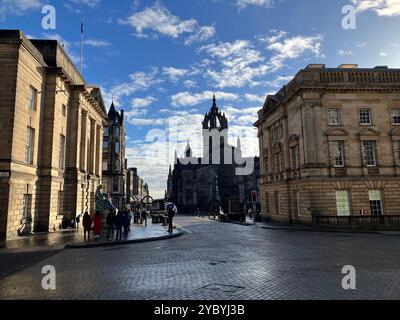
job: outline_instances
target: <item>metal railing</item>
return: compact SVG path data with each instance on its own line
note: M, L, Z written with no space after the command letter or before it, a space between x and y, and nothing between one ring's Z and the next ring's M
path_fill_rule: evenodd
M400 215L361 215L339 216L314 215L313 218L313 223L315 226L336 227L375 227L379 228L386 227L395 227L400 228Z

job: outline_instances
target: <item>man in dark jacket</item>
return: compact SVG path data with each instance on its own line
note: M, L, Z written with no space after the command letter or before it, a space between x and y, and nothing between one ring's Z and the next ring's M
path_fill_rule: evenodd
M170 205L168 208L168 231L169 233L173 233L173 219L175 215L175 213L173 205Z
M117 241L121 241L122 239L123 220L122 212L120 211L118 211L118 215L117 213L115 220L116 232L116 239Z
M114 236L115 221L116 219L115 212L114 210L110 210L109 214L108 214L106 219L107 231L107 238L108 240L112 240Z

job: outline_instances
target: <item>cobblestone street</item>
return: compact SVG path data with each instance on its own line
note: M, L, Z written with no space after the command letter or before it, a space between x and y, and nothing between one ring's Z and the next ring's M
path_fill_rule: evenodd
M400 299L400 268L399 237L389 235L328 233L262 229L262 225L248 226L221 223L204 219L179 216L175 222L188 233L182 237L164 241L90 249L66 249L0 281L0 299L201 299L209 300L218 299ZM41 288L42 275L41 268L45 265L54 265L57 273L57 290L47 292ZM342 277L341 270L344 265L354 265L357 271L357 290L346 291L341 288Z

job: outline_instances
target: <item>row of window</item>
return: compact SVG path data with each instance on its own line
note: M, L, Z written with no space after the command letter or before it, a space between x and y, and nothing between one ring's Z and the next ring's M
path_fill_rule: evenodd
M362 153L364 164L369 167L374 167L378 165L378 161L376 141L362 141L361 144ZM336 167L346 167L345 152L345 145L344 141L331 141L331 150L333 166ZM400 140L394 142L394 149L396 161L399 166L400 164Z
M35 129L31 127L28 126L27 129L26 137L25 150L25 163L32 165L34 164L33 157L34 159L35 137ZM65 170L65 155L66 139L64 135L60 135L59 142L59 169L61 170Z
M28 108L32 110L37 110L38 92L34 87L30 86L29 88L28 95ZM62 107L62 115L65 117L67 114L67 106L63 104Z
M362 125L373 125L373 119L372 108L361 108L358 110L359 114L358 116L359 120L359 124ZM337 108L331 108L333 109L328 109L328 124L334 126L340 125L342 124L341 113L341 109ZM391 112L391 119L392 125L400 125L400 109L392 109Z
M352 214L351 197L350 191L342 190L336 192L336 198L337 216L349 216ZM380 190L369 190L368 193L369 207L371 215L384 215L384 210L382 198L382 194ZM300 217L302 214L300 204L301 203L300 192L298 191L294 191L292 196L294 212L296 216ZM275 213L279 215L283 213L282 208L285 200L282 197L282 193L276 191L274 194L275 209ZM270 212L269 202L270 203L269 197L269 193L266 193L266 206L267 212ZM366 212L364 209L364 215Z

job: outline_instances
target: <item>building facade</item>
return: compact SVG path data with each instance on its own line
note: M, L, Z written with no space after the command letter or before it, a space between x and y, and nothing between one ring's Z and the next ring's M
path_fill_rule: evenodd
M221 207L225 212L242 213L253 206L251 195L253 191L258 193L259 175L259 157L253 157L254 166L248 175L238 175L236 169L240 166L236 160L242 159L242 153L240 139L238 139L237 147L228 144L228 121L225 115L219 109L214 95L212 108L205 116L202 124L203 132L203 158L195 158L189 143L187 147L183 158L176 158L174 168L170 168L166 196L168 200L174 202L182 213L192 213L198 208L204 212L212 212Z
M106 114L99 87L88 85L62 47L57 41L47 40L28 40L21 31L0 30L0 103L1 107L0 128L0 214L0 239L8 239L32 232L52 231L58 229L63 217L73 218L78 214L88 211L93 212L95 204L95 192L101 182L102 137Z
M138 175L138 171L137 168L129 168L127 171L127 193L129 201L129 202L133 202L136 200L140 200L150 195L149 192L149 188L147 183L145 183L143 179Z
M107 125L104 129L103 142L103 172L102 183L103 193L107 194L110 201L117 208L122 209L127 200L126 180L127 178L127 162L125 158L125 136L126 138L124 119L124 111L117 112L113 102L107 116Z
M283 87L275 96L268 96L263 107L259 112L259 119L255 125L258 129L261 158L261 181L260 192L263 218L279 221L309 223L318 216L399 215L400 211L400 70L383 67L362 70L355 65L342 65L337 68L327 68L323 65L310 65L298 73L290 83Z

